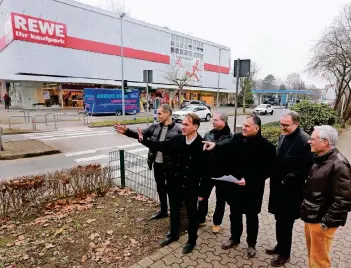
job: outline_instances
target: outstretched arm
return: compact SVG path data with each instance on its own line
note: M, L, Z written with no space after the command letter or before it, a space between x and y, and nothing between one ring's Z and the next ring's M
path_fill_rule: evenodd
M140 143L149 148L153 150L162 152L167 154L168 155L172 154L177 148L177 143L176 141L180 135L175 136L171 139L166 141L158 141L152 140L148 138L144 135L142 130L139 127L137 131L138 135L138 139Z
M118 123L116 123L116 124L114 127L116 132L127 136L131 138L138 139L138 131L128 128L124 125L122 125ZM154 124L149 127L145 129L142 130L143 135L148 138L150 137L153 132L155 128L155 126Z

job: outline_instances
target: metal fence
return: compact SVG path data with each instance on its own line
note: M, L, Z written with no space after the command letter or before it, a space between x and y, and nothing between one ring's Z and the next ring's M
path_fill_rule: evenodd
M147 162L147 158L142 156L130 153L123 150L111 152L109 154L109 164L111 168L113 178L117 185L123 188L127 187L138 193L157 201L159 201L157 192L156 187L156 183L154 179L153 171L149 169Z

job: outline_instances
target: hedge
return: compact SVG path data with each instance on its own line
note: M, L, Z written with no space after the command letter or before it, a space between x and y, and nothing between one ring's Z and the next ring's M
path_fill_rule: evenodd
M269 140L272 143L276 146L278 142L278 139L281 133L280 122L272 122L270 123L269 123L262 125L262 136Z
M300 126L310 135L313 131L314 126L325 125L334 125L336 121L336 114L334 110L329 106L325 104L320 104L312 103L304 101L294 105L291 109L299 113L300 117Z
M59 200L66 199L71 197L84 198L89 194L94 193L99 196L103 196L112 185L113 181L111 169L108 167L102 167L98 164L83 166L79 166L72 168L45 174L20 177L7 181L0 181L0 219L15 219L22 218L26 216L39 214L46 208L54 207L55 202Z

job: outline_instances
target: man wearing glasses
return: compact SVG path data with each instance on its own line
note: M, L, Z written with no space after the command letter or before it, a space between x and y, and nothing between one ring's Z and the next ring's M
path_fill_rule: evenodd
M347 159L336 148L338 137L338 133L336 129L327 125L314 127L310 143L312 152L314 153L313 161L314 163L309 174L305 189L304 198L301 208L301 218L305 223L305 234L308 253L309 267L331 267L331 260L329 254L334 235L337 229L346 224L348 213L351 209L351 167Z
M276 237L277 243L274 248L265 250L268 255L278 255L270 264L274 267L284 266L290 259L292 240L292 232L294 223L296 219L300 218L300 209L303 198L304 185L312 164L312 156L311 149L309 144L310 136L299 127L299 114L293 111L288 111L281 117L280 122L282 133L279 138L277 149L277 159L276 174L270 179L270 185L269 212L275 215L276 223Z
M208 178L204 180L206 182L203 193L202 198L199 199L198 214L199 226L206 226L206 216L208 212L208 199L213 188L216 187L216 204L213 216L213 221L212 232L216 233L220 232L221 228L220 226L224 217L225 209L225 198L221 189L226 186L222 182L211 178L224 176L227 164L227 160L225 155L213 152L206 152L209 171ZM215 112L213 119L213 129L205 134L204 139L206 141L215 142L220 145L230 143L233 136L228 125L228 116L222 112Z

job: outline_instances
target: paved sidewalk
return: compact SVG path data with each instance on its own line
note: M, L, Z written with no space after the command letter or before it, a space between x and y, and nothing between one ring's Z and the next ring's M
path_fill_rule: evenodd
M262 210L260 217L260 228L257 248L257 254L256 258L250 259L246 256L246 231L245 227L240 246L236 249L224 250L220 248L221 242L229 238L230 234L229 230L230 226L228 206L224 219L223 228L221 232L216 235L211 233L211 221L209 218L208 225L199 229L199 235L198 244L192 253L184 256L181 252L183 247L187 240L187 236L181 237L179 241L160 249L152 255L129 267L132 268L146 268L144 267L156 268L173 267L171 268L184 267L190 268L195 267L203 268L240 267L246 268L253 267L269 267L272 257L265 254L265 249L275 245L275 224L274 217L267 212L269 189L269 183L267 180ZM345 226L337 231L332 247L332 267L339 268L347 268L351 267L351 216L349 213L349 220ZM299 220L295 222L294 230L291 262L284 267L288 268L297 267L304 268L308 267L307 254L304 235L303 222ZM341 136L339 147L349 160L351 160L351 129ZM209 214L213 213L214 200L212 195L211 203L212 210Z

